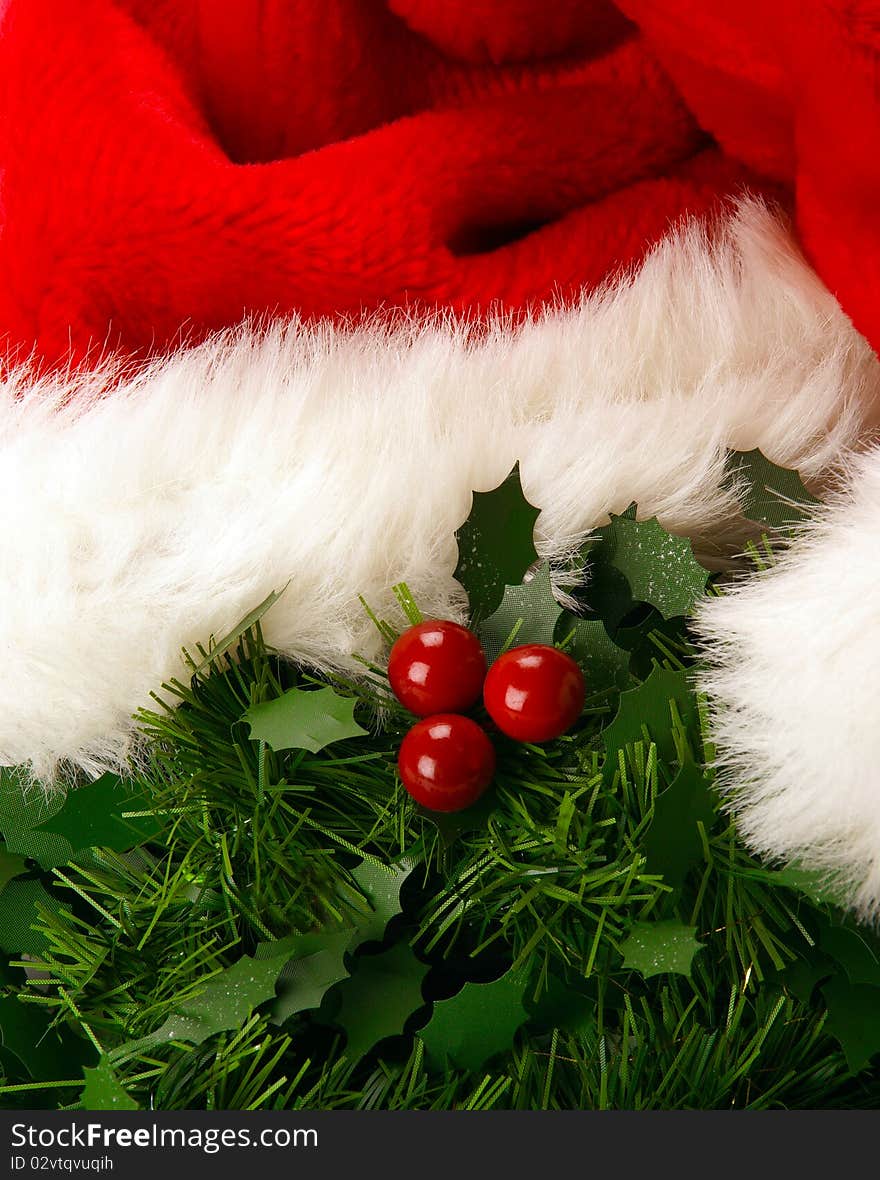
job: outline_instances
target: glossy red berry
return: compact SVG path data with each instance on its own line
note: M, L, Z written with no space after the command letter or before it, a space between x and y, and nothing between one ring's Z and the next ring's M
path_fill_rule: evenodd
M400 702L413 713L423 717L438 713L461 712L470 708L479 698L486 672L486 662L477 635L464 627L451 621L427 620L405 631L393 646L389 657L388 674L392 690Z
M501 731L510 737L523 742L544 742L559 736L572 727L582 711L585 695L584 677L580 667L571 657L551 646L539 644L527 644L504 653L490 668L484 684L484 702L489 715Z
M491 742L484 730L473 720L457 714L439 714L416 723L403 739L398 756L398 767L401 780L411 796L426 808L441 812L455 812L470 806L481 796L491 782L495 768L495 753Z

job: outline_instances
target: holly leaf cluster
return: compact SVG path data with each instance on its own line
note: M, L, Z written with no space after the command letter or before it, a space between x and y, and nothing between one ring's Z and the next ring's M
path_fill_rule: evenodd
M554 587L555 571L538 561L533 532L539 510L524 497L517 465L498 489L474 494L471 514L458 530L459 562L455 573L467 591L476 628L490 660L510 646L533 642L566 643L598 688L620 691L630 686L634 652L653 631L671 623L673 636L706 591L710 573L695 559L690 539L669 533L656 517L639 520L636 504L595 531L582 549L580 569L558 571L581 605L574 612L563 610ZM799 524L818 502L796 472L776 466L757 451L730 453L727 476L741 503L744 516L781 533Z
M295 946L288 940L261 944L254 956L244 955L233 964L207 979L199 993L182 1003L147 1040L153 1046L176 1040L199 1044L216 1033L240 1028L255 1009L275 997L276 983Z
M709 574L694 558L690 540L667 533L656 519L638 521L635 506L595 532L584 547L578 564L557 570L538 560L533 533L538 511L524 496L517 466L500 487L491 492L474 494L471 514L458 531L459 559L456 574L468 593L475 628L490 662L511 646L539 643L563 645L582 666L592 691L616 693L632 685L631 667L633 652L655 625L684 618L705 590ZM641 607L650 610L649 623L630 635L621 626ZM568 597L565 608L556 583L562 584Z
M99 847L122 852L147 842L159 833L160 827L156 817L150 810L149 800L142 792L133 788L131 782L112 774L105 774L93 782L69 792L62 808L43 823L38 831L59 836L69 843L74 856L84 850Z
M277 998L271 1009L270 1022L279 1025L299 1012L319 1009L327 992L335 985L350 976L347 958L356 940L350 929L300 935L291 941L292 954L277 977Z
M415 866L388 866L365 860L351 872L360 892L354 895L361 907L352 925L293 935L258 945L253 955L243 955L230 966L207 977L203 987L183 1003L145 1041L156 1045L175 1040L198 1044L217 1033L241 1027L251 1013L266 1004L272 1024L281 1024L300 1012L320 1009L334 986L353 977L359 947L382 938L389 922L401 912L400 890ZM367 1035L361 1031L358 1043Z
M271 1021L279 1025L296 1013L320 1008L326 995L334 985L349 978L355 952L366 943L381 941L390 922L402 912L401 889L415 868L412 862L389 866L365 859L351 874L360 891L361 907L353 926L296 936L292 941L292 954L278 977L278 998L272 1009Z
M857 923L843 912L825 905L812 913L810 923L813 945L811 954L779 972L779 979L782 985L804 1002L810 1002L817 996L828 1010L824 1028L839 1042L850 1070L856 1073L867 1067L880 1051L880 937L874 928ZM787 882L796 893L812 890L813 882L792 871Z
M5 839L7 853L32 858L43 869L68 864L82 853L94 848L107 848L122 852L147 842L160 831L160 822L152 812L150 801L142 789L131 781L109 773L66 793L59 791L47 795L39 788L25 783L13 772L3 769L0 773L0 829Z

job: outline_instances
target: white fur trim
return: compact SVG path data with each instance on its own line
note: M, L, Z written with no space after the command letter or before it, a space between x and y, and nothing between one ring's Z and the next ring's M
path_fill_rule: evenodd
M698 621L709 663L701 684L713 699L714 731L719 744L722 779L736 812L741 833L753 849L776 860L791 861L831 874L839 891L864 917L880 914L880 450L857 460L849 489L827 508L771 572L745 580L737 590L706 604Z
M162 681L182 671L180 649L222 634L273 589L288 588L264 621L268 640L287 654L316 664L350 666L353 652L376 655L377 639L357 600L360 593L380 612L393 613L390 586L405 578L426 611L460 616L463 595L452 577L456 555L452 531L468 512L470 488L489 489L520 459L526 493L544 510L538 526L545 553L556 552L632 500L676 530L689 534L723 524L734 506L720 486L725 447L761 447L775 459L818 476L859 436L866 406L880 386L877 363L833 300L792 249L786 234L761 207L749 204L712 245L693 225L666 239L636 276L517 329L500 321L479 335L442 322L346 330L289 324L258 331L242 328L152 364L105 395L108 373L33 383L23 370L6 377L0 395L0 510L3 552L0 591L0 762L30 762L43 775L63 756L93 771L125 757L133 713Z

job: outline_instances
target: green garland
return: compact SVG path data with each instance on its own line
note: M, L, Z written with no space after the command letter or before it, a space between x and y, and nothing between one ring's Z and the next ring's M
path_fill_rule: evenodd
M222 644L193 658L191 682L168 685L179 707L142 714L143 751L129 779L107 775L64 796L28 791L14 768L0 774L0 1064L2 1105L98 1109L476 1109L866 1107L880 1106L880 941L834 908L828 886L801 872L763 867L743 851L712 787L704 703L693 692L686 616L699 594L716 592L682 540L628 513L597 533L573 567L552 572L572 590L565 610L552 595L550 570L534 566L531 510L514 475L498 492L479 497L461 534L458 575L470 594L486 649L534 639L563 643L585 667L591 695L576 731L540 749L499 739L497 783L475 807L452 817L424 813L404 794L396 775L396 748L412 720L391 698L378 668L352 683L320 680L281 661L262 643L259 608ZM752 454L731 461L747 514L781 536L809 501L798 480ZM401 587L400 600L412 618L418 609ZM755 558L773 561L767 536Z

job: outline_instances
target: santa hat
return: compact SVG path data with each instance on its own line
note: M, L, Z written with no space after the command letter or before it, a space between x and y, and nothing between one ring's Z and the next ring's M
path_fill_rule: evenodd
M462 616L453 536L473 490L494 486L518 458L544 553L552 555L632 501L673 530L700 537L724 527L737 508L724 478L726 448L754 448L817 479L871 438L880 373L871 345L880 339L880 107L875 90L880 3L841 1L806 12L793 0L701 7L668 0L479 0L338 0L207 5L191 0L8 0L0 14L0 327L5 336L0 415L3 572L0 588L0 760L49 776L61 760L95 771L125 760L136 710L183 668L180 651L227 630L273 590L287 589L263 621L271 645L317 667L345 667L377 647L358 595L383 609L393 584L405 579L426 611ZM864 910L880 901L880 606L880 455L864 455L844 499L773 572L706 606L701 617L717 731L745 835L761 852L845 871Z

